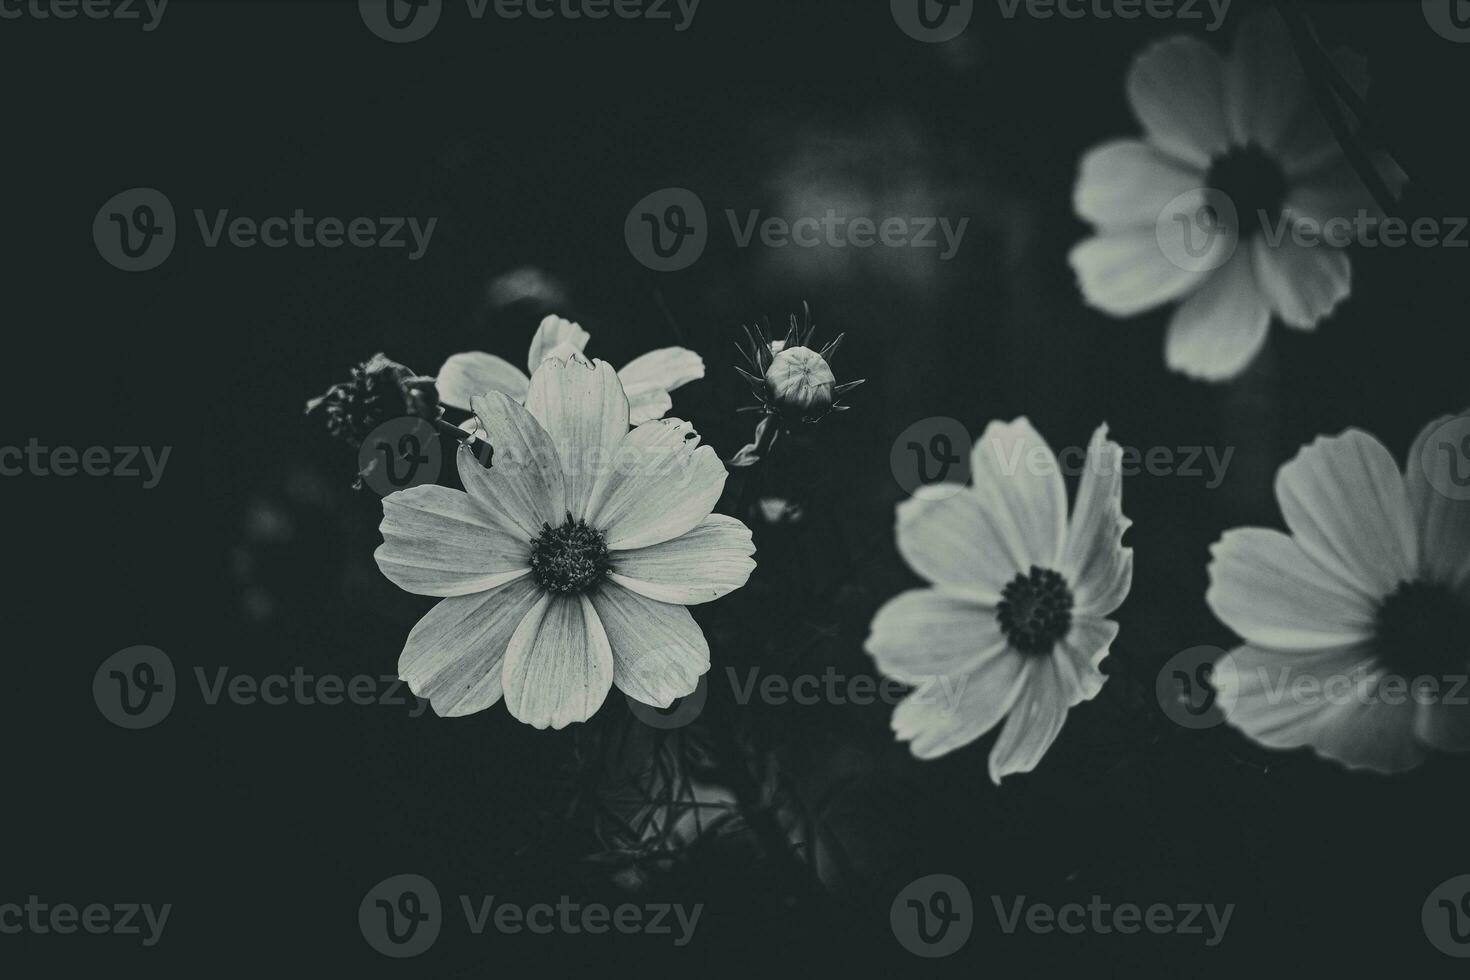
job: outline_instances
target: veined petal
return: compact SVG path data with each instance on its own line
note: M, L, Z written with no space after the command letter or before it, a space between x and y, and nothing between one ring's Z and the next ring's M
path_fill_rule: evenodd
M1367 646L1334 647L1309 652L1287 653L1246 645L1227 654L1215 667L1212 680L1221 694L1217 702L1229 724L1263 746L1274 749L1309 747L1320 755L1354 769L1367 769L1384 773L1404 771L1421 763L1428 753L1415 737L1416 704L1392 704L1377 691L1384 674Z
M1119 632L1119 625L1113 621L1085 614L1074 617L1072 628L1053 653L1057 671L1066 692L1068 707L1093 698L1100 692L1107 678L1099 669L1101 662L1109 655L1111 646Z
M1418 566L1418 542L1404 477L1386 448L1369 434L1353 429L1335 437L1320 437L1279 470L1276 481L1276 495L1286 521L1302 550L1320 566L1375 602L1390 593L1402 582L1411 580Z
M984 510L1000 525L1012 547L1010 555L1022 571L1034 566L1055 570L1060 564L1067 526L1067 497L1060 469L1052 449L1024 416L1009 423L991 421L971 452L973 482Z
M976 670L955 678L939 678L946 683L928 684L908 695L895 709L891 723L897 740L910 742L911 753L919 759L934 759L973 741L992 729L1016 703L1028 674L1036 660L1008 649L982 662Z
M613 683L622 691L639 702L666 709L675 699L691 694L710 666L709 648L703 633L686 608L652 600L612 584L591 594L591 601L606 631L614 659Z
M989 756L989 771L992 781L998 786L1005 775L1032 771L1058 736L1065 721L1069 703L1069 692L1060 675L1058 662L1052 657L1036 661L1023 687L1021 695L1009 713L1004 727Z
M1250 643L1285 651L1322 649L1331 646L1344 646L1367 640L1374 633L1375 607L1361 593L1328 574L1307 555L1294 539L1280 532L1262 528L1243 528L1228 531L1212 549L1213 559L1209 567L1210 584L1205 601L1220 620Z
M529 573L529 538L521 538L507 530L496 516L473 501L467 494L441 486L427 485L399 491L384 498L381 528L384 540L374 556L382 573L399 587L414 594L433 596L459 596L486 591Z
M604 702L612 684L614 670L612 653L606 631L587 596L553 596L543 594L521 622L509 641L502 670L503 686L508 711L517 719L536 728L564 728L571 723L587 721Z
M1209 274L1190 271L1170 261L1159 242L1156 228L1108 232L1080 243L1070 252L1069 261L1078 279L1079 287L1087 304L1116 318L1133 316L1178 299L1198 287Z
M1466 477L1465 468L1470 459L1466 443L1450 441L1439 431L1457 418L1447 415L1433 421L1418 434L1408 457L1407 486L1418 533L1420 573L1425 580L1443 583L1463 595L1470 591L1470 499L1455 499L1438 488L1462 486ZM1468 410L1460 418L1470 418Z
M1151 142L1171 157L1202 169L1229 146L1228 131L1224 108L1224 61L1209 45L1189 36L1175 36L1158 42L1136 57L1126 81L1129 101Z
M1200 380L1217 382L1231 379L1239 374L1255 359L1266 341L1271 311L1256 278L1251 249L1239 248L1229 261L1176 310L1167 329L1165 359L1170 369Z
M709 516L722 491L728 474L723 464L711 448L701 445L692 424L672 418L648 422L628 433L595 487L587 510L588 522L605 531L609 548L616 551L640 549L676 538L690 531Z
M1307 86L1304 73L1285 23L1273 12L1262 11L1245 19L1237 30L1232 53L1226 66L1227 113L1232 141L1240 146L1254 143L1268 152L1276 152L1295 121L1315 105Z
M544 318L539 325L529 348L527 369L533 376L546 357L564 343L579 352L584 350L590 338L589 333L576 323L555 315L551 315Z
M1017 557L1026 551L1020 542L1010 540L1017 534L1002 515L987 508L974 488L920 487L912 497L897 506L896 541L898 550L911 569L929 582L973 596L978 603L994 606L1000 599L1002 589L1019 572L1028 570Z
M919 685L943 676L954 677L971 673L989 659L1005 652L1007 641L992 610L979 605L968 597L930 588L922 588L905 592L888 601L874 617L864 649L873 657L880 673L908 684Z
M653 385L670 392L705 376L705 366L701 357L693 351L680 347L670 347L651 351L634 359L618 372L619 376L625 387L644 385Z
M1351 293L1351 264L1346 251L1323 244L1304 246L1287 233L1277 244L1271 244L1263 234L1252 243L1256 276L1262 290L1276 313L1287 326L1305 330L1314 328L1318 322L1329 315Z
M743 586L756 566L751 557L755 552L750 529L736 518L711 514L688 532L676 538L643 548L614 552L609 578L626 589L659 602L690 605L713 601Z
M1133 551L1121 545L1122 536L1132 523L1121 510L1123 448L1108 438L1108 428L1105 423L1095 431L1090 442L1068 530L1061 571L1072 589L1076 612L1104 617L1118 609L1132 587Z
M588 503L594 484L607 469L615 452L628 433L628 402L615 372L605 361L590 362L577 353L564 361L556 358L545 359L533 375L525 406L547 432L560 460L565 480L567 510L578 520L588 515Z
M544 524L561 525L567 510L561 462L548 434L524 407L504 394L494 392L474 398L472 405L482 434L493 447L492 465L488 468L481 465L467 445L457 449L458 470L467 492L483 507L499 515L528 541L536 537Z
M398 662L398 673L416 695L429 700L435 713L446 718L472 714L492 705L502 697L502 663L511 636L542 593L528 575L486 592L442 600L410 632Z
M447 406L467 411L472 408L472 399L494 391L501 392L518 402L524 401L529 383L528 377L513 365L501 358L482 352L465 352L452 355L439 370L436 381L440 402Z
M1104 229L1152 228L1168 204L1177 197L1202 186L1205 178L1203 172L1168 157L1147 143L1134 140L1116 140L1093 148L1083 157L1073 196L1074 208L1078 216Z

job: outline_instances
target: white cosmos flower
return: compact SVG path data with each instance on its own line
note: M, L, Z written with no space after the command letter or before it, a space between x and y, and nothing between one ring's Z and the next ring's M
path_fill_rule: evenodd
M458 450L458 468L466 493L430 484L385 497L378 565L391 581L413 594L446 597L413 628L398 662L399 675L442 716L459 716L483 710L504 696L511 715L532 726L560 728L592 717L614 685L637 701L660 707L692 692L710 665L707 641L685 606L712 601L743 585L754 567L751 532L740 521L711 513L726 481L726 469L711 448L700 446L690 423L674 419L649 421L629 431L628 399L611 366L576 354L544 361L530 380L524 406L500 391L472 397L472 407L494 452L492 467L484 468L466 446Z
M1430 424L1417 439L1403 474L1383 444L1358 429L1315 441L1277 472L1276 495L1291 535L1260 527L1229 530L1214 547L1207 601L1214 613L1245 641L1216 665L1214 679L1227 722L1264 746L1275 749L1309 748L1348 767L1395 773L1419 765L1431 750L1470 750L1470 689L1463 683L1470 670L1470 501L1454 499L1435 487L1449 487L1459 461L1430 443L1432 434L1451 418Z
M1095 147L1083 158L1073 200L1078 216L1096 225L1097 235L1075 247L1069 258L1088 304L1115 317L1130 317L1169 303L1179 303L1167 329L1165 356L1169 368L1199 379L1219 381L1237 376L1263 348L1272 315L1290 327L1310 331L1350 294L1348 253L1323 241L1303 245L1289 230L1304 220L1321 230L1329 219L1380 215L1319 112L1284 23L1272 12L1244 20L1227 59L1195 37L1177 36L1159 42L1136 57L1127 81L1128 100L1145 133L1143 140L1118 140ZM1223 224L1210 234L1196 226L1208 205Z
M891 726L917 757L929 760L969 744L1009 717L988 758L991 779L1033 769L1056 738L1071 707L1098 694L1106 678L1098 669L1117 633L1117 624L1106 618L1124 601L1132 581L1132 551L1120 545L1129 523L1121 511L1121 447L1107 439L1106 425L1094 433L1069 524L1066 492L1055 455L1024 417L1011 423L992 422L972 451L973 486L925 488L897 508L897 545L905 561L932 586L906 592L889 601L875 616L866 645L882 673L916 687L895 710Z
M673 405L668 393L705 376L705 366L699 355L680 346L654 350L635 359L617 373L630 405L630 423L635 426L663 416ZM525 402L530 381L527 374L502 358L483 352L464 352L450 356L437 374L437 383L441 404L467 411L471 410L471 399L490 391L502 392L518 401ZM548 316L541 322L530 346L526 368L533 374L544 359L553 353L564 354L570 350L583 351L591 336L578 324L556 316Z

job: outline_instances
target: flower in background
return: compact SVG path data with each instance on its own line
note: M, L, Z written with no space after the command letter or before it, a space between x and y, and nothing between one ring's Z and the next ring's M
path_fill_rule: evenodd
M1213 547L1207 602L1216 615L1246 641L1217 663L1214 678L1227 722L1267 748L1309 748L1350 768L1396 773L1419 765L1432 750L1470 750L1470 706L1463 696L1470 665L1470 502L1448 494L1460 460L1433 444L1433 435L1449 418L1428 425L1415 442L1406 473L1401 473L1385 446L1358 429L1315 441L1279 470L1275 492L1291 535L1264 528L1232 529Z
M1290 230L1305 220L1320 228L1330 219L1381 215L1337 143L1316 104L1284 23L1272 13L1244 20L1228 59L1194 37L1173 36L1139 54L1126 81L1129 101L1145 132L1142 140L1117 140L1094 148L1083 158L1074 194L1076 213L1096 226L1097 235L1074 248L1069 258L1088 304L1115 317L1128 317L1177 301L1166 335L1165 354L1169 368L1201 380L1222 381L1240 374L1264 346L1272 315L1293 329L1311 330L1350 294L1350 264L1347 253L1324 240L1303 245Z
M1032 770L1058 736L1070 707L1096 696L1106 679L1098 669L1119 629L1108 617L1126 598L1132 580L1132 551L1120 544L1130 522L1121 511L1122 450L1101 426L1092 438L1070 523L1066 492L1055 455L1026 419L990 424L972 451L973 486L927 487L897 508L897 544L908 565L931 585L903 593L882 606L873 621L866 648L883 674L916 687L895 710L891 726L918 759L932 759L970 743L1007 719L989 757L989 775L998 784L1004 775Z
M662 417L673 407L669 392L704 377L705 367L699 355L685 348L671 347L653 351L635 359L617 373L629 403L632 426ZM524 403L530 382L527 374L503 359L482 351L453 354L441 368L438 375L440 397L445 405L470 412L473 398L491 391L501 392ZM532 375L549 354L568 352L562 347L581 352L591 337L580 325L557 316L548 316L542 320L529 348L527 368Z
M367 361L352 368L349 381L334 385L323 395L308 401L305 413L323 418L330 434L356 449L380 425L393 419L412 416L434 422L441 415L440 400L433 378L424 377L378 352Z
M612 367L574 352L544 360L529 382L524 402L498 391L473 397L472 408L495 453L488 469L464 446L456 457L465 492L431 485L386 496L377 563L387 577L408 592L445 598L412 629L399 661L399 675L442 716L459 716L483 710L504 696L511 715L537 728L560 727L592 717L614 685L637 701L662 708L692 692L710 664L708 644L685 606L712 601L743 585L754 567L751 532L741 521L711 513L726 481L727 472L711 448L701 447L689 422L652 420L629 431L629 401Z

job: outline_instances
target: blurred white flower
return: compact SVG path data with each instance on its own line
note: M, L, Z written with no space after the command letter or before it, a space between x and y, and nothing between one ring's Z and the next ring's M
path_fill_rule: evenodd
M923 489L897 510L897 548L914 571L933 585L898 595L877 612L865 647L882 673L916 687L895 710L891 726L917 757L930 760L970 743L1007 719L988 759L991 779L1033 770L1058 735L1070 708L1097 695L1106 679L1098 669L1119 629L1108 617L1126 598L1132 580L1132 551L1120 543L1130 522L1121 511L1122 450L1101 426L1093 436L1070 522L1064 485L1055 455L1024 417L1011 423L991 423L972 451L973 486Z
M669 393L686 384L704 377L705 367L700 355L684 348L672 347L652 351L635 359L617 373L630 405L630 424L637 425L663 416L673 406ZM491 391L501 392L518 401L524 402L530 381L527 374L504 359L484 352L466 352L452 355L440 369L436 380L441 404L467 411L471 409L472 399ZM578 324L556 316L548 316L541 322L530 346L526 370L533 374L544 359L554 352L583 351L591 336Z
M472 407L494 451L493 466L483 467L467 446L458 451L458 470L467 492L429 485L386 496L377 563L387 578L410 593L446 597L412 629L398 663L399 675L441 715L458 716L484 710L504 696L511 715L535 728L560 727L592 717L614 685L635 700L662 708L692 692L710 665L707 641L685 606L712 601L743 585L754 567L751 532L740 521L711 513L726 481L726 469L710 447L701 447L690 423L673 419L648 421L629 432L629 402L611 366L574 352L545 360L530 380L524 404L498 391L473 397Z
M1451 419L1434 421L1418 436L1403 474L1381 442L1358 429L1315 441L1277 472L1276 495L1291 535L1261 527L1229 530L1214 547L1207 601L1214 613L1246 642L1217 663L1213 677L1226 722L1273 750L1307 747L1350 768L1394 773L1419 765L1433 749L1460 752L1470 745L1470 502L1451 495L1460 459L1433 444L1433 434Z
M1129 102L1144 130L1143 140L1118 140L1095 147L1083 157L1073 199L1077 215L1097 226L1097 235L1076 246L1069 257L1087 304L1116 317L1133 316L1169 303L1179 303L1166 332L1165 357L1171 369L1202 380L1223 381L1240 374L1264 346L1272 314L1292 329L1311 330L1350 294L1351 266L1346 251L1326 241L1298 240L1291 230L1301 223L1320 230L1333 218L1382 217L1370 195L1346 159L1315 102L1284 23L1272 12L1244 20L1227 59L1197 38L1179 35L1159 42L1136 57L1127 81Z

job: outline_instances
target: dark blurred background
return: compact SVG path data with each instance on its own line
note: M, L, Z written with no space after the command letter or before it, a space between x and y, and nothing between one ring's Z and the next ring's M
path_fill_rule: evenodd
M1358 251L1351 299L1312 335L1273 327L1265 354L1234 384L1204 386L1165 371L1162 311L1117 323L1083 306L1065 256L1088 232L1069 204L1079 156L1098 141L1136 134L1122 87L1131 56L1177 23L1006 19L986 0L959 41L922 45L898 31L885 1L704 0L689 31L646 21L472 21L457 2L428 39L394 46L370 34L353 3L172 3L156 32L109 21L0 21L0 89L6 97L4 444L173 446L160 486L115 479L5 480L8 567L3 901L174 903L164 940L149 950L122 936L0 936L0 969L12 976L58 975L97 964L161 976L334 970L368 976L568 975L575 970L1006 976L1077 969L1103 976L1219 977L1353 967L1429 977L1464 969L1425 941L1419 907L1435 885L1470 870L1465 761L1438 759L1400 779L1352 776L1307 754L1264 754L1226 728L1191 732L1168 721L1153 698L1156 672L1178 650L1233 640L1203 604L1209 545L1231 526L1281 523L1270 487L1276 468L1316 434L1365 427L1402 457L1423 423L1470 405L1464 252ZM303 419L303 404L377 350L428 374L456 350L488 350L520 365L539 316L556 310L592 332L589 352L619 365L655 346L683 344L704 354L709 374L674 400L723 456L749 439L748 396L731 369L739 324L784 319L807 300L825 338L847 331L838 379L867 377L850 413L822 424L770 490L806 503L799 525L757 528L762 571L707 625L723 663L777 663L781 673L868 672L862 641L876 608L915 581L893 550L893 439L919 419L952 416L977 437L988 420L1027 414L1054 446L1081 446L1102 420L1124 446L1234 448L1228 479L1134 476L1124 487L1137 571L1101 697L1076 709L1038 771L991 786L985 740L925 764L891 739L888 705L754 706L755 724L845 860L831 874L827 924L796 915L771 862L719 845L632 891L581 854L577 832L547 812L575 734L533 732L497 707L463 720L411 717L408 707L204 705L192 672L392 674L405 635L433 601L401 593L375 570L379 498L350 488L354 455ZM378 956L357 931L357 904L376 881L403 871L427 875L445 896L705 903L695 942L678 950L663 936L473 936L450 926L430 953L401 963ZM1369 57L1375 105L1417 151L1451 207L1470 215L1460 97L1470 76L1470 48L1439 37L1408 2L1309 4L1321 32ZM1226 943L1208 950L1199 937L1001 935L989 897L1024 895L1041 902L1237 903ZM438 216L428 254L413 263L399 249L204 249L191 224L194 207L245 215ZM722 213L817 214L968 217L961 251L735 248ZM163 267L131 276L102 262L87 230L104 200L137 185L162 189L191 227ZM147 731L122 731L101 717L87 692L103 658L135 643L163 648L186 681L171 717ZM976 935L948 960L914 959L888 929L889 902L910 880L936 872L961 877L977 900ZM660 275L635 262L622 237L633 202L665 186L695 190L717 227L694 267ZM781 624L760 650L742 649L741 616Z

